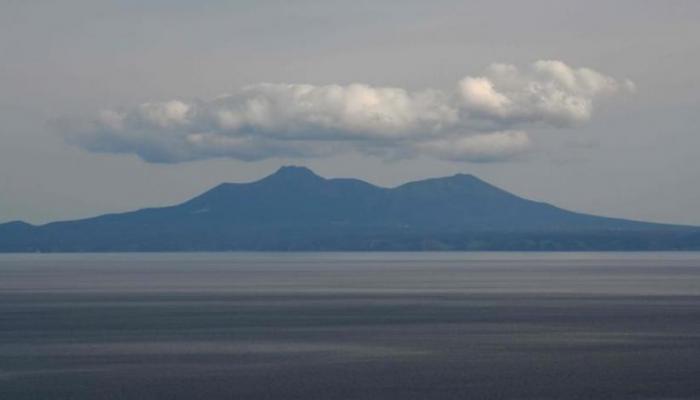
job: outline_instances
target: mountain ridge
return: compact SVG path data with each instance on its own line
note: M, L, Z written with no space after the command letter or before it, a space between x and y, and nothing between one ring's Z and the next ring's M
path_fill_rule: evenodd
M434 249L457 250L638 250L700 249L700 238L695 227L644 222L572 212L547 203L529 200L506 191L469 174L460 174L405 183L391 188L380 187L354 178L325 178L302 166L285 166L270 175L249 183L222 183L184 202L171 206L150 208L33 226L19 221L0 224L0 251L204 251L227 250L419 250Z

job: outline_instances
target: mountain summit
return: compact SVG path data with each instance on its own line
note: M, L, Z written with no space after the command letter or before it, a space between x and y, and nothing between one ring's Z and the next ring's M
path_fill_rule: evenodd
M418 250L435 249L458 250L638 250L654 249L700 248L700 231L694 228L641 222L582 214L564 210L549 204L524 199L485 182L474 176L462 174L407 183L393 188L381 188L357 179L325 179L306 167L287 166L260 180L249 183L224 183L190 200L178 205L34 226L19 222L0 224L0 251L25 252L46 251L191 251L258 250Z

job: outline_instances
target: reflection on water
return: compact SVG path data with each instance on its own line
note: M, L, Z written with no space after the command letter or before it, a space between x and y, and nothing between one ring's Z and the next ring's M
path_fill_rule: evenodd
M0 255L0 399L461 399L697 399L700 393L700 253L469 253L317 253L235 254Z

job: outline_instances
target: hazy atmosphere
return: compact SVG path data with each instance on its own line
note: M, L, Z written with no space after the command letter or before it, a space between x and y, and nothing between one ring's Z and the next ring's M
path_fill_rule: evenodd
M700 225L699 112L700 2L602 1L461 2L377 1L366 2L80 1L1 1L0 8L0 223L17 219L38 223L181 202L219 183L255 180L287 164L307 165L322 176L360 178L385 187L427 177L470 173L520 195L582 212L653 221Z
M519 1L387 1L0 0L0 399L25 400L281 399L290 400L441 400L460 399L577 400L699 399L700 387L700 143L700 3L696 1Z

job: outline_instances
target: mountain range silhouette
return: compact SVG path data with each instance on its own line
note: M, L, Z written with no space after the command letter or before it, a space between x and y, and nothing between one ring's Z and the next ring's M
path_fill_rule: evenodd
M78 220L57 222L36 226L16 221L0 225L0 252L95 252L118 251L347 250L658 250L700 249L700 228L643 222L589 215L565 210L549 204L524 199L467 174L411 182L392 188L379 187L357 179L325 179L306 167L286 166L271 175L252 183L223 183L192 199L174 206L145 209Z

